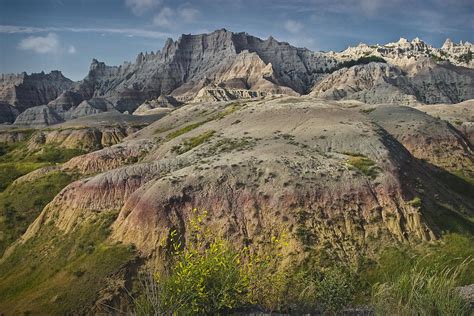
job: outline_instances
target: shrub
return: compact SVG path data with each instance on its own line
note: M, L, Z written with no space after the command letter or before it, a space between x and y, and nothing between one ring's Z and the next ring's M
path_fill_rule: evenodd
M421 198L417 197L413 198L412 200L408 201L408 204L414 207L418 208L422 206L422 202Z
M332 268L325 272L324 275L318 285L317 290L318 290L316 298L321 307L322 310L326 312L338 312L351 303L354 295L354 287L353 280L349 273L337 267L336 268Z
M191 234L189 243L186 248L182 250L182 245L176 231L172 231L169 238L172 254L172 265L169 272L155 275L156 283L152 283L145 278L143 289L145 294L136 301L136 310L149 314L153 310L152 314L210 314L234 308L242 301L242 297L246 284L246 280L242 274L240 263L240 256L238 252L232 249L228 243L212 234L200 224L206 213L191 220Z
M373 179L377 177L378 173L378 170L376 165L375 162L366 157L362 155L360 155L346 154L351 156L348 160L347 158L347 164L348 164L353 167L354 167L360 171L365 175Z

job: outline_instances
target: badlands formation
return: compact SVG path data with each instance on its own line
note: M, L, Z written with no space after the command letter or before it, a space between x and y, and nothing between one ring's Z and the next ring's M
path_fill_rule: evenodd
M59 74L3 75L0 87L1 119L0 139L5 144L4 165L8 158L42 164L10 181L0 197L1 230L0 291L0 310L15 314L24 312L85 313L111 312L106 306L129 312L130 297L126 295L140 271L153 266L165 267L167 248L163 243L175 230L189 238L189 221L195 209L208 211L205 224L239 247L259 245L280 226L288 233L288 248L281 262L291 260L300 263L311 258L358 264L363 260L376 260L384 247L434 243L446 233L474 234L474 147L474 79L473 44L447 42L437 49L418 39L379 45L360 45L341 52L314 52L270 39L263 40L246 34L219 30L209 34L182 36L178 41L168 40L161 51L138 55L135 62L115 67L93 60L88 75L80 82L71 82ZM68 179L48 200L24 211L5 202L11 191L22 192L52 176ZM67 159L45 160L52 147L75 151Z

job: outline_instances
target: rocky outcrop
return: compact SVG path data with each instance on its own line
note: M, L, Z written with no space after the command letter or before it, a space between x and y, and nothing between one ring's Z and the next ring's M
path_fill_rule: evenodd
M197 103L202 102L207 102L228 101L233 100L244 99L261 98L270 95L263 91L257 91L245 89L229 89L225 87L217 86L213 85L202 88L192 100L191 102Z
M140 54L134 63L127 63L118 67L111 67L94 60L88 76L75 89L90 98L95 97L107 98L120 111L132 111L145 101L155 99L161 95L171 95L180 101L188 101L193 99L207 87L215 85L231 89L259 91L268 94L284 94L295 95L308 93L320 83L327 86L326 73L331 72L341 63L369 55L384 57L392 67L386 77L381 79L386 83L380 84L380 77L373 78L379 82L369 85L375 89L362 89L357 85L350 94L360 93L353 98L369 103L386 102L402 102L410 104L416 103L415 99L425 103L457 102L471 98L472 90L472 73L451 65L438 65L434 60L430 66L426 60L433 60L437 54L446 55L450 51L460 54L467 49L447 44L444 48L436 49L419 39L409 42L403 39L396 43L371 46L363 44L339 53L314 52L277 41L271 37L263 40L244 33L233 33L226 30L219 30L208 34L192 35L183 35L176 41L168 40L162 50L152 54ZM456 61L457 56L446 60L457 66L469 66L470 64ZM350 70L345 76L355 76L348 81L361 81L356 72ZM411 72L412 68L417 68L417 75L412 78L405 78L405 72ZM337 95L338 88L325 87L325 91L332 90ZM471 44L463 43L463 47L469 48ZM442 87L438 83L443 82ZM327 93L333 97L333 93Z
M66 115L63 113L68 113L71 109L76 107L84 100L83 96L75 92L71 91L64 91L59 97L52 101L48 103L48 106L56 112L60 116L64 119Z
M448 122L465 136L468 141L472 144L474 144L474 100L470 100L455 104L441 104L431 105L427 106L423 105L418 106L417 109L428 114L433 117L437 117L442 119Z
M56 99L61 93L71 88L73 82L62 75L61 71L53 71L49 74L41 73L34 73L30 75L25 73L17 74L0 74L0 100L13 106L21 112L28 108L46 104L52 100Z
M457 172L462 170L466 172L474 173L474 149L471 144L461 133L448 123L438 118L426 114L416 109L392 105L390 106L378 106L368 114L376 123L389 133L406 148L407 148L414 157L421 159L446 170Z
M399 68L383 63L374 63L376 62L365 65L359 65L348 68L344 68L333 73L322 80L312 90L311 95L335 100L346 99L360 100L366 103L391 103L416 104L416 98L408 80Z
M29 149L39 148L44 145L52 145L57 147L75 149L81 149L87 151L96 150L104 147L108 147L117 144L129 135L139 130L139 128L129 127L122 127L91 127L77 128L63 129L41 130L34 134L29 143Z
M81 102L78 106L63 115L68 119L73 119L81 117L100 113L105 112L118 111L114 107L112 103L105 99L99 98L93 98L86 101Z
M82 101L76 106L70 106L68 110L65 110L68 103L60 103L63 101L57 100L53 101L51 104L30 108L19 115L15 121L14 125L37 127L42 127L62 123L62 122L96 114L106 112L118 112L110 102L104 99L98 98L93 98L86 101Z
M135 115L147 115L158 112L162 112L166 109L173 109L183 104L172 96L168 96L162 95L157 98L157 99L145 102L138 107L133 113Z
M38 106L29 108L20 114L15 120L14 124L18 126L39 127L51 125L60 123L64 121L55 111L46 105Z

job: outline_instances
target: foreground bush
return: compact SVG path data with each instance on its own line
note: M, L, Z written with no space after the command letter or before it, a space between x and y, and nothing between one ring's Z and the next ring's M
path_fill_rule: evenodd
M424 268L420 269L416 266L409 271L402 274L393 281L374 285L373 289L372 300L377 314L386 315L469 315L469 304L461 298L456 288L458 283L458 279L464 269L469 265L466 261L456 268L445 268L440 270Z
M182 238L174 230L170 235L168 242L171 250L171 266L167 272L155 274L147 273L140 278L142 296L135 300L136 313L141 315L166 314L215 314L239 309L250 310L263 310L267 312L291 312L338 311L350 304L353 294L353 288L347 273L338 268L330 268L323 271L319 269L302 269L295 265L282 265L283 253L287 245L285 233L276 234L258 246L236 250L228 242L217 236L202 225L206 213L189 220L191 234L185 248L181 242Z

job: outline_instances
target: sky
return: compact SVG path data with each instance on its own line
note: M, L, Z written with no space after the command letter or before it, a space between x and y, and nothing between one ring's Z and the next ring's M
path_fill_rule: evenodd
M86 76L93 57L110 65L119 65L126 61L134 61L139 52L148 52L160 50L167 38L177 39L181 34L193 34L206 33L223 28L235 32L246 32L264 39L270 36L293 45L317 51L339 51L362 42L370 44L383 44L395 41L402 37L410 40L417 37L438 48L448 37L457 43L461 40L474 42L474 0L241 0L33 0L0 0L0 73L35 72L61 70L64 75L74 80L81 80Z

